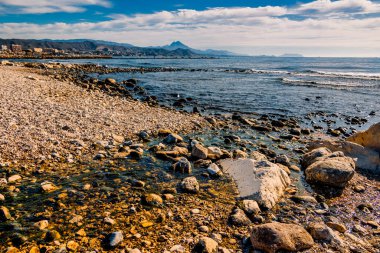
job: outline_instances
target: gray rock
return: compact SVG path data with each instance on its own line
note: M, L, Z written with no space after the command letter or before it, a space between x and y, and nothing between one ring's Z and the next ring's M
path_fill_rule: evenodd
M254 200L250 200L246 199L248 200L243 200L243 210L249 215L254 215L260 213L260 209L258 203Z
M221 170L217 164L213 163L212 164L211 163L207 169L207 172L212 176L221 176L223 174Z
M199 184L196 178L194 177L188 177L184 179L183 179L181 183L180 184L181 189L186 192L193 193L198 193L200 188L199 189Z
M246 215L242 209L236 208L236 210L235 208L229 218L231 223L232 224L236 226L246 226L251 224L251 222L249 218Z
M192 148L192 157L199 159L207 159L208 153L208 149L200 144L195 144Z
M180 142L184 141L183 140L183 138L177 134L173 133L169 134L164 140L164 142L168 144L172 144Z
M290 165L290 159L285 155L280 155L275 158L275 163L279 163L281 164L289 167Z
M108 244L111 247L115 247L119 244L124 240L124 237L122 231L118 231L114 232L109 235Z
M198 242L194 248L192 252L195 253L217 253L218 251L218 243L214 240L208 237L201 237Z
M329 227L326 224L322 223L311 223L308 228L309 233L310 233L313 238L313 239L318 240L324 241L338 245L342 246L344 243L342 239Z
M268 161L257 161L250 159L240 159L236 160L228 159L220 161L223 172L228 174L233 177L237 184L241 197L254 200L261 206L268 209L272 208L283 195L286 189L290 184L290 179L286 172L278 166Z
M192 172L192 166L190 162L185 158L183 157L177 162L172 165L172 169L176 172L186 173L187 174L191 174Z
M317 161L313 163L305 169L306 180L309 182L314 182L335 187L345 187L349 180L351 180L354 175L355 171L355 163L353 159L349 157L329 157L325 159Z
M253 227L251 235L251 240L253 248L257 249L262 250L269 253L274 253L281 250L296 252L311 248L314 244L313 238L311 236L304 228L298 225L293 224L275 223L266 223L268 224L258 225Z
M315 149L305 154L302 159L301 163L304 168L306 168L317 160L317 159L328 156L332 153L328 148L324 147L320 147L320 148Z

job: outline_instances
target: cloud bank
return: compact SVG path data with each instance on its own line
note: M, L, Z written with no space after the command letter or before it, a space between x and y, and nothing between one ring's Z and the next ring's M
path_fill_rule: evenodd
M164 11L148 14L141 14L129 15L115 14L108 16L109 20L100 22L56 23L42 25L30 23L0 23L0 37L35 38L53 38L57 39L80 38L102 39L132 43L137 45L146 46L165 44L173 40L181 40L195 47L204 48L228 49L239 53L254 54L267 54L300 53L312 56L380 56L380 4L376 2L367 0L341 0L337 1L323 0L319 0L291 7L277 6L229 8L213 8L200 11L185 9L180 9L176 11ZM107 5L107 1L97 0L86 0L87 4L100 4ZM65 2L67 6L73 6L79 1L70 0L60 2ZM0 3L9 2L19 2L14 0L0 0ZM58 2L49 0L50 3Z

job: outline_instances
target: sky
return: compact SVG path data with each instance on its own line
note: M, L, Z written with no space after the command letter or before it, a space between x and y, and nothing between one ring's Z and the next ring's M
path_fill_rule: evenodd
M150 46L165 45L178 40L194 48L227 50L237 53L251 55L279 55L287 53L295 53L307 56L336 57L380 57L380 0L318 0L306 1L284 0L188 0L182 1L170 0L15 0L0 0L0 38L41 39L94 39L128 43L138 46Z

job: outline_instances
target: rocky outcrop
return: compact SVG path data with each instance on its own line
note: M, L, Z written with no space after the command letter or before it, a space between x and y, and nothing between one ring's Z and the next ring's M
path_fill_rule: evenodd
M311 236L304 228L298 225L293 224L275 223L269 223L260 225L253 227L251 235L251 240L253 248L261 250L268 253L274 253L280 250L284 250L293 252L297 252L303 250L311 248L314 244L313 238Z
M372 125L369 129L365 131L359 132L347 138L347 142L348 141L359 144L364 147L372 149L378 151L376 152L380 152L380 121L379 123Z
M272 208L284 194L286 188L290 183L290 179L286 172L278 166L268 161L258 161L251 159L239 159L235 160L231 159L226 159L219 161L223 171L233 177L237 184L241 197L247 199L252 199L258 202L259 205L266 209Z

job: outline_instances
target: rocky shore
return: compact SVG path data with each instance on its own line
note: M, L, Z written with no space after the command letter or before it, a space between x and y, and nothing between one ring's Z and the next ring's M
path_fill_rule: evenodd
M352 127L336 129L322 126L326 121L325 115L320 115L320 124L304 124L296 119L267 115L244 116L236 114L203 117L196 113L185 113L160 106L157 99L146 94L136 79L118 82L113 79L97 80L88 76L92 72L113 73L121 70L91 65L72 65L4 62L0 68L0 111L2 119L0 123L0 252L258 252L380 252L380 219L379 148L380 131L377 125L362 133L357 133L354 126L364 123L363 119L353 117L347 120ZM136 100L136 94L144 94L141 102ZM138 69L124 69L121 71L149 71Z

